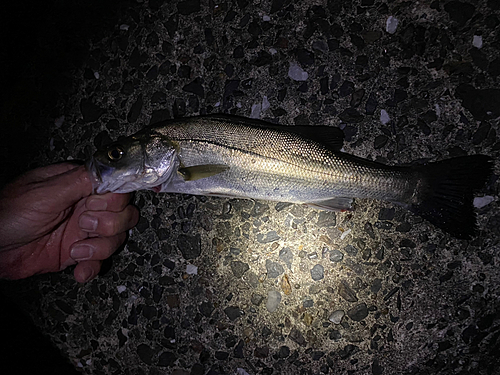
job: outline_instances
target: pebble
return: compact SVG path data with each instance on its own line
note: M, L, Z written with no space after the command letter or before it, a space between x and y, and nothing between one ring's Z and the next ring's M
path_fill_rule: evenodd
M141 344L137 346L137 353L140 359L145 363L149 365L153 364L152 363L152 359L155 353L153 349L147 345L145 344Z
M381 220L393 220L395 215L395 209L393 208L382 208L379 212L378 219Z
M380 122L385 125L391 121L390 117L386 110L382 109L380 113Z
M200 0L186 0L178 2L177 5L177 9L180 15L188 15L194 13L199 12L201 8L201 4Z
M482 197L475 197L473 203L474 207L477 208L482 208L494 201L494 197L492 196L484 196Z
M212 303L208 301L204 302L202 302L199 307L199 309L200 313L206 317L210 317L213 311L214 311L214 307Z
M335 262L339 262L343 260L344 255L341 251L337 250L332 250L330 253L330 261Z
M457 1L452 1L447 3L444 7L445 11L449 14L451 20L455 21L461 27L465 26L468 20L471 19L475 11L475 6L471 4L463 2Z
M255 202L255 204L251 212L251 216L255 217L259 217L269 210L269 206L267 204L263 204L259 202Z
M264 300L264 296L261 295L256 293L253 293L251 297L251 301L254 305L259 306L262 302Z
M117 289L118 293L122 293L123 292L128 288L124 285L121 285L117 286Z
M267 97L268 96L264 96L262 102L261 108L262 112L264 112L268 109L270 108L270 103Z
M356 293L352 290L347 282L348 281L342 280L340 284L339 283L338 291L339 295L348 302L357 302L358 300Z
M95 104L89 99L82 99L80 102L80 109L83 117L83 121L89 123L87 122L92 122L97 121L104 113L106 111Z
M281 295L279 291L272 290L268 292L268 298L266 303L266 307L268 311L272 313L272 312L276 311L281 301Z
M270 261L272 260L267 259L265 266L266 264L267 276L270 278L275 278L279 276L284 273L284 269L282 265L276 262Z
M281 282L281 288L285 295L290 295L292 292L292 288L287 274L285 274L282 279Z
M313 320L313 316L310 314L306 312L304 315L302 320L303 322L306 326L310 326L312 324Z
M186 273L189 275L196 275L198 270L198 267L191 264L188 264L186 267Z
M343 122L348 123L358 123L363 121L365 117L361 114L354 108L349 107L339 114L339 117ZM346 133L346 140L348 140L348 137Z
M482 36L474 35L473 38L473 43L472 41L473 46L479 49L482 48L483 44Z
M238 248L231 247L230 250L230 252L231 254L236 256L240 254L241 252L242 251Z
M324 259L327 255L329 251L328 247L324 246L322 249L322 259Z
M334 227L336 224L336 216L335 212L325 211L321 211L319 214L317 224L318 227Z
M249 265L246 263L239 261L232 261L230 265L233 273L236 278L241 278L244 274L246 272L249 270Z
M398 19L392 16L389 16L386 22L386 31L390 34L394 34L396 31L399 21Z
M339 341L342 337L342 335L339 330L338 330L335 329L330 331L329 338L334 341Z
M194 79L194 80L183 87L183 91L197 95L199 97L204 98L205 94L204 93L203 80L199 77Z
M354 92L354 83L346 80L347 81L344 81L339 89L339 95L342 97L344 97L349 95Z
M225 307L224 311L227 317L232 321L234 321L242 315L242 312L239 307L235 306L230 306L226 308Z
M279 257L282 262L284 262L287 267L287 268L291 270L291 266L294 258L293 253L290 248L286 247L286 248L281 249L279 253Z
M336 310L329 316L329 320L335 324L340 324L345 314L346 313L342 310Z
M328 47L327 43L322 40L318 40L314 42L313 43L312 48L315 50L325 53L329 52L328 51Z
M368 315L368 309L366 304L362 303L355 306L349 310L347 311L347 315L354 321L360 321L367 317Z
M351 231L351 229L347 229L349 230L344 231L340 237L341 240L345 239L345 237L347 237Z
M404 222L400 224L396 227L397 232L398 231L404 233L409 232L411 228L411 224L407 222Z
M303 301L303 307L306 308L313 307L314 303L315 302L311 299L307 299Z
M368 98L366 102L365 109L367 115L373 115L378 105L378 101L376 99L375 95L372 93L371 93Z
M275 205L275 209L278 213L279 212L288 207L292 205L292 203L284 202L279 202Z
M278 352L278 356L281 358L287 358L290 354L290 350L288 346L281 346Z
M261 112L262 108L262 105L259 103L255 104L253 104L251 108L251 113L249 117L255 119L261 118L260 117Z
M358 251L359 250L355 247L351 245L348 245L344 247L344 251L349 255L353 257L355 257L357 255Z
M271 231L265 234L259 233L257 236L257 242L265 244L270 243L278 240L282 238L276 233L278 232L275 231Z
M318 264L311 269L311 276L314 281L318 281L324 278L324 268L322 265Z
M291 63L288 71L288 75L292 80L299 81L306 81L308 78L308 73L295 63Z
M228 352L220 351L216 351L214 356L215 356L216 359L221 360L225 360L229 357L229 353Z
M391 222L383 221L378 221L374 224L375 228L387 230L391 229L393 225Z
M306 341L303 335L296 327L292 328L289 334L289 338L291 339L301 346L304 346L306 343Z
M201 253L201 239L199 234L195 236L179 235L177 242L177 245L183 256L186 260L197 258Z
M375 359L372 364L371 370L372 368L372 374L375 375L382 375L384 372L384 367L383 367L379 364L379 360L377 359Z

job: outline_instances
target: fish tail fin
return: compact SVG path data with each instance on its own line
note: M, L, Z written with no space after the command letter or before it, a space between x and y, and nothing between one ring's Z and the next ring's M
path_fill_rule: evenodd
M477 230L476 216L473 205L474 192L482 188L485 184L493 169L493 159L484 155L474 155L454 158L428 164L416 168L422 178L423 183L418 194L417 203L411 205L410 210L443 230L460 239L469 239L476 234Z

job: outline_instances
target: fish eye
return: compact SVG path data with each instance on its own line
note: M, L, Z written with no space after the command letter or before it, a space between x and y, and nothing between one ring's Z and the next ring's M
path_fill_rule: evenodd
M114 146L114 147L108 150L108 156L109 160L113 161L117 161L121 159L124 154L124 153L123 149L119 146Z

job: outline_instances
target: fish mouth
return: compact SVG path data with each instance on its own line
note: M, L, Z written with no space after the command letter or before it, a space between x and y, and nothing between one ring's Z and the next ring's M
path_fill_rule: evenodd
M139 172L128 175L121 174L113 176L116 170L114 168L102 163L92 155L86 161L85 166L90 178L92 185L92 194L117 193L126 193L147 188L151 189L155 191L159 191L158 185L162 182L157 182L159 178L155 178L154 186L147 186L142 179L144 174Z
M85 167L89 175L91 183L92 183L92 192L93 194L97 194L100 189L99 189L103 182L102 177L100 170L96 165L97 163L93 156L91 154L90 156L85 164Z
M163 164L163 168L159 170L153 166L149 165L147 154L144 155L141 165L137 165L126 169L117 169L100 161L96 154L89 154L85 166L92 184L92 194L102 194L110 192L115 193L127 193L138 190L152 190L156 192L160 192L163 184L169 182L175 175L174 171L178 169L179 162L176 158L171 162Z
M114 179L108 178L112 173L114 169L113 168L101 163L92 156L91 156L85 164L86 169L89 174L90 179L92 184L92 194L102 194L110 192L122 192L124 186L129 182L118 179Z

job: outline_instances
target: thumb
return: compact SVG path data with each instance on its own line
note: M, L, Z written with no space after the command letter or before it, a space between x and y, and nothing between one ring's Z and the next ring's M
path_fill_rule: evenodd
M81 199L92 194L92 184L88 173L85 166L77 166L63 173L55 175L42 182L46 191L52 194L52 199L57 208L63 210L73 205Z

